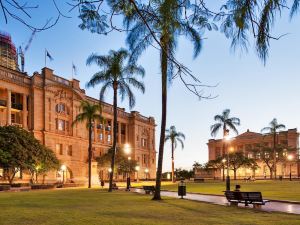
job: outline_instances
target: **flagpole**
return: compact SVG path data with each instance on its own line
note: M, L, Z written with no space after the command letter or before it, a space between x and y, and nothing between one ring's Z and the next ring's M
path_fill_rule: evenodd
M74 63L72 61L72 81L73 79L73 72L74 68L73 67Z
M47 50L45 48L45 68L46 66L46 59L47 55L46 52Z

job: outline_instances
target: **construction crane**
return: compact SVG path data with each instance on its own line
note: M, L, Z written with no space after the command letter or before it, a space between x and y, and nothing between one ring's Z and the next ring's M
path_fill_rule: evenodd
M18 52L19 57L20 55L21 67L21 72L24 72L25 62L25 54L29 48L31 44L36 33L36 30L34 30L31 35L23 51L22 46L19 47Z

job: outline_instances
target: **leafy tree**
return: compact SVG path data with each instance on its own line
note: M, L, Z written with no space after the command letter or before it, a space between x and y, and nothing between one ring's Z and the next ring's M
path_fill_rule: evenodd
M12 184L17 172L25 170L29 171L32 173L34 172L37 165L43 165L43 173L47 172L50 170L59 168L59 162L55 155L53 151L46 147L41 144L32 134L25 130L16 126L5 126L0 128L0 165L4 170L4 178L8 180Z
M229 164L231 169L233 170L234 174L234 180L236 180L236 173L238 169L243 167L247 168L255 167L253 166L257 165L254 159L246 157L243 152L236 152L234 153L230 153L229 156Z
M128 31L127 42L132 53L131 60L134 61L150 46L156 45L160 52L161 86L161 100L162 108L160 134L157 171L156 176L156 191L153 200L161 200L160 194L164 147L165 139L166 122L167 112L167 83L177 76L190 91L197 95L200 99L204 96L200 93L196 89L202 84L192 85L185 81L185 76L190 77L193 81L198 82L199 80L186 70L186 67L180 64L174 57L178 39L181 36L188 37L192 42L194 46L194 57L198 56L200 52L202 44L202 39L199 33L207 29L212 28L208 21L208 12L193 4L188 0L181 1L175 0L155 0L148 3L142 3L136 4L132 0L130 5L124 13L125 18L124 22ZM174 72L174 68L178 69L177 73ZM187 16L187 12L192 14L191 16Z
M276 162L286 162L287 160L287 155L290 153L294 153L296 149L281 145L276 145L275 148L273 147L266 146L262 144L261 144L256 147L248 150L250 152L254 155L254 158L258 161L263 162L268 168L270 172L270 179L273 179L273 175L275 172L275 162L273 157L275 149L275 152Z
M222 178L224 182L225 178L225 168L226 162L222 156L218 156L215 160L210 160L206 163L205 168L208 169L213 169L222 170Z
M102 70L94 74L90 81L88 82L87 87L94 87L99 84L103 84L100 91L100 102L103 102L106 92L109 88L113 88L113 109L114 113L113 130L113 148L114 150L112 154L111 163L112 173L110 173L109 188L108 192L112 192L112 186L114 169L115 161L115 156L117 149L117 131L118 127L117 116L117 104L118 90L122 101L127 96L129 100L129 107L133 108L135 104L135 97L132 91L130 86L131 86L143 92L144 94L145 90L144 84L141 81L137 80L135 76L139 76L144 77L145 72L142 66L138 66L133 62L129 62L128 65L124 65L129 56L129 54L125 49L121 49L117 51L110 50L108 56L103 56L95 54L90 55L87 60L87 65L95 64L99 66Z
M185 140L185 135L181 132L177 132L175 126L171 126L169 130L168 128L166 131L165 142L170 141L171 143L171 148L172 156L171 154L172 164L172 182L175 182L174 173L174 150L176 149L178 141L181 145L181 146L183 150L184 146L183 140Z
M131 159L129 160L125 153L119 148L118 147L115 156L115 167L114 169L116 173L130 174L134 172L137 165L138 165L136 160ZM97 158L96 159L101 167L109 167L111 163L111 159L114 151L113 152L113 148L110 148L107 153Z
M86 101L81 101L81 103L80 107L81 113L78 114L72 124L73 126L78 123L82 123L85 122L88 130L89 139L88 154L88 188L91 188L91 173L92 153L92 133L93 127L96 121L103 121L103 119L101 115L100 116L101 110L101 106L96 104L91 104L90 102Z
M276 180L277 175L276 162L277 158L276 157L276 145L278 144L277 141L277 137L278 131L286 128L285 125L281 124L278 123L276 118L275 118L269 123L269 127L265 127L260 131L262 132L266 132L270 133L273 137L273 155L274 175Z
M265 63L269 53L270 41L273 40L278 40L285 35L277 36L278 37L272 35L272 27L278 16L280 16L284 10L290 9L290 18L296 15L300 7L300 0L293 0L289 2L285 0L249 0L245 1L237 0L228 0L222 8L222 12L216 14L216 19L223 19L222 21L221 29L225 34L228 37L232 39L232 47L235 48L240 46L246 50L249 43L249 37L254 37L256 44L256 49L259 57Z
M194 177L194 171L192 170L187 170L180 168L176 168L175 171L175 175L177 179L189 179Z
M198 169L200 169L204 167L203 165L196 161L194 161L193 166L192 164L194 172Z

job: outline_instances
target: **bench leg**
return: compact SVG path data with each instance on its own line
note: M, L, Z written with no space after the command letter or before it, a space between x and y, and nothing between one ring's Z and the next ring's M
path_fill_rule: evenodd
M238 206L238 202L230 202L230 206Z
M253 204L253 208L256 209L261 209L263 207L259 204Z

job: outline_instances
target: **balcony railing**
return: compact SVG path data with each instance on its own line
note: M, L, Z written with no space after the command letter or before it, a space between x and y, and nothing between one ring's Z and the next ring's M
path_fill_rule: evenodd
M0 106L2 106L6 107L6 101L4 100L0 100Z
M12 108L15 109L19 110L23 110L23 105L19 103L12 103Z

